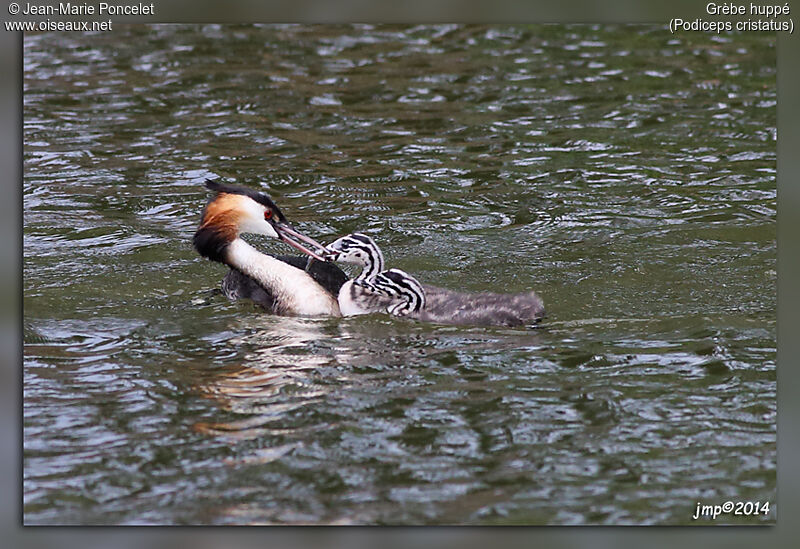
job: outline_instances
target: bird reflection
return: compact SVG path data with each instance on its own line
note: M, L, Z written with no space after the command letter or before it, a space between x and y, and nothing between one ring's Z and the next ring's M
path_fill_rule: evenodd
M228 341L235 347L247 350L237 365L211 372L197 383L198 392L216 401L220 408L229 413L225 420L198 423L193 427L200 432L233 440L246 440L271 435L281 436L281 441L298 434L329 428L330 424L308 414L291 414L294 420L286 421L290 412L327 400L352 393L349 388L356 385L358 394L374 386L376 395L393 380L410 380L420 372L413 364L426 363L434 367L444 364L459 364L458 353L498 352L535 346L540 343L538 334L513 331L440 327L434 331L423 325L382 315L371 315L346 319L319 319L255 315L238 318L234 332L246 334Z
M233 419L217 422L199 422L194 425L196 431L236 440L246 440L270 434L286 434L286 429L271 428L272 424L288 412L314 403L327 393L329 388L314 381L312 374L334 361L330 353L309 351L315 343L328 338L330 327L325 321L301 318L272 317L264 325L264 316L244 320L254 325L237 326L237 330L247 334L231 340L230 344L250 349L244 356L243 362L231 368L216 371L198 385L199 392L217 402L222 409L233 414Z

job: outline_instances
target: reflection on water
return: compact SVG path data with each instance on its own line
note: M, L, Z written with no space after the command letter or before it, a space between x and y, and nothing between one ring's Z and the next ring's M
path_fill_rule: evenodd
M316 370L331 363L331 358L318 354L309 353L306 349L325 336L316 321L296 318L283 318L279 320L272 318L268 329L259 326L254 334L230 340L231 345L251 347L251 351L242 357L242 364L215 371L198 387L198 391L215 400L221 408L234 414L235 419L224 422L199 422L193 427L200 432L236 439L250 439L278 433L288 434L289 430L278 427L277 431L269 428L271 423L280 423L287 412L316 403L329 392L329 388L314 383L313 374ZM263 454L265 449L259 449L259 454Z
M775 43L767 35L669 35L659 26L297 26L123 26L109 34L26 34L24 46L24 519L27 524L238 524L247 523L428 524L688 524L698 501L775 501L776 442L775 297ZM303 319L266 316L249 303L228 303L216 289L226 269L202 259L190 247L205 195L203 179L216 176L268 190L296 226L324 242L360 229L377 239L392 266L405 269L426 283L467 291L539 292L550 316L537 330L439 326L376 315L346 319ZM775 521L770 516L725 518L725 522L749 524ZM287 254L280 243L252 238L255 247Z

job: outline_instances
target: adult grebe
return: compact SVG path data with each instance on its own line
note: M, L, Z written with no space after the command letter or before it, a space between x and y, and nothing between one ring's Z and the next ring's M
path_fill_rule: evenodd
M206 180L206 186L216 193L209 201L203 211L200 224L193 238L195 249L203 256L231 267L223 282L223 291L230 299L249 298L275 314L320 316L341 316L336 297L347 278L346 274L320 254L328 255L322 245L293 229L282 212L266 194L247 188ZM260 252L240 238L241 233L259 234L278 239L296 248L319 262L309 258L286 256L271 256Z
M412 276L397 269L383 270L383 255L374 241L364 234L356 233L341 238L327 246L333 260L364 266L362 273L355 279L344 284L337 297L343 316L389 311L399 316L405 316L423 321L447 324L493 325L517 326L535 324L545 316L543 301L533 292L510 294L457 292L428 285L422 285Z

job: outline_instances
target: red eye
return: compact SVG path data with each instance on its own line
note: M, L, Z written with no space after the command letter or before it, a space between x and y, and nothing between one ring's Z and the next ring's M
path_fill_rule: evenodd
M273 214L271 210L266 210L264 213L264 219L266 220L270 220Z

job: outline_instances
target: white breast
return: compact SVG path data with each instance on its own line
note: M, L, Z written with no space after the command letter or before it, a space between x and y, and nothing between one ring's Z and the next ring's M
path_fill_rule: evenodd
M351 316L365 314L370 312L359 306L352 298L352 280L348 280L341 288L338 297L338 302L340 311L343 316Z

